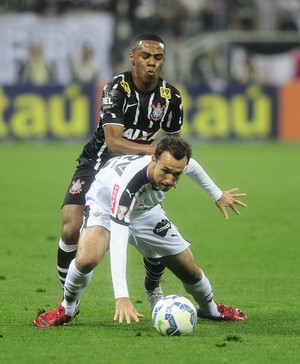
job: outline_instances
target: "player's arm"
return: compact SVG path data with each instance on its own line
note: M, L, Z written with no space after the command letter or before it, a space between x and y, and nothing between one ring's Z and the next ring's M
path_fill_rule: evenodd
M124 129L122 125L114 124L106 124L104 127L105 137L107 146L110 153L115 155L130 154L147 154L151 155L154 153L155 147L154 145L139 144L131 141L129 141L123 138L123 129Z
M220 210L226 220L229 218L226 209L227 207L231 208L238 216L240 214L235 205L245 207L248 206L237 199L237 198L246 196L246 193L236 193L237 189L230 189L232 190L222 192L222 191L212 180L204 170L200 164L192 158L191 158L185 172L190 178L204 189L211 197L215 202L216 205Z
M120 85L116 88L119 81L109 83L103 90L102 95L102 101L100 115L100 122L102 123L104 130L106 143L109 151L112 155L135 154L153 154L155 147L152 145L141 144L126 140L123 136L124 126L124 113L123 106L126 102L127 94Z
M180 131L182 126L184 113L183 112L183 108L182 99L180 94L179 91L174 88L172 92L172 98L169 105L167 114L164 119L161 125L162 128L166 135L176 136L180 136Z
M110 234L110 249L111 271L114 294L116 301L116 308L114 320L121 323L125 320L129 325L132 317L137 323L142 315L138 313L130 301L129 297L126 274L127 258L127 249L129 234L129 227L132 208L136 204L137 194L144 182L144 178L147 177L147 168L149 157L135 159L136 162L130 163L123 171L116 182L113 189L111 201ZM123 162L120 163L124 166Z
M111 272L116 305L114 320L122 324L125 318L127 324L131 324L131 317L136 321L134 322L139 322L139 318L143 317L134 307L129 298L126 275L127 255L127 247L129 235L129 229L128 225L123 225L111 220L110 226L111 230L110 247Z

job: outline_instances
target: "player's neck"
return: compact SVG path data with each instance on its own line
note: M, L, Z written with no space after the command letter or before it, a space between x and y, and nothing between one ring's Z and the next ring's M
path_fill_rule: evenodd
M156 88L158 84L158 80L154 80L146 83L141 81L139 78L135 77L134 73L132 74L133 80L133 81L137 89L142 92L146 93L151 92Z
M156 187L156 186L154 178L154 163L152 160L149 165L148 164L147 175L148 179L150 184L154 187Z

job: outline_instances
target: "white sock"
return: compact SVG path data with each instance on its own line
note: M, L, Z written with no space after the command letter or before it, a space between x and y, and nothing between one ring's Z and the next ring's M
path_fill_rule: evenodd
M76 302L80 299L85 287L89 284L93 274L93 271L87 273L83 273L78 270L75 265L75 260L74 258L70 264L68 273L66 279L64 289L64 299L62 305L66 311L66 315L74 316Z
M78 246L77 244L69 245L65 244L63 240L60 237L59 243L59 247L65 252L69 253L74 251L77 250L77 246Z
M202 270L202 276L201 280L196 283L192 285L184 284L184 286L187 292L192 295L196 302L198 303L201 314L205 317L209 317L216 318L220 317L220 314L217 308L217 306L213 299L213 293L211 285L208 279Z

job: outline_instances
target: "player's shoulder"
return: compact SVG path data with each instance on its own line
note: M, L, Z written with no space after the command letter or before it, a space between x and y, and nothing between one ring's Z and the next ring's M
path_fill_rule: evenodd
M135 186L137 190L142 186L149 182L147 174L148 167L151 161L151 155L132 155L127 157L127 161L128 165L124 169L121 180L122 184L130 184Z
M105 164L111 168L115 168L117 166L121 166L122 170L124 170L128 167L130 166L130 168L138 170L139 169L150 163L151 159L151 155L141 155L137 154L139 155L120 155L112 158Z
M151 160L151 155L125 155L118 157L114 160L110 166L110 168L114 170L117 175L118 179L120 183L125 184L132 180L135 180L134 184L143 184L148 182L147 177L147 168Z
M132 86L131 83L132 83L130 75L131 73L128 71L115 75L104 87L107 91L113 90L117 90L126 93L131 93Z
M181 95L179 90L173 85L168 82L162 78L159 78L159 90L161 97L168 99L171 101L181 100Z
M137 169L142 168L146 165L148 165L151 160L151 156L149 155L143 155L140 154L136 155L122 155L119 161L125 165L132 166L134 166L130 168Z

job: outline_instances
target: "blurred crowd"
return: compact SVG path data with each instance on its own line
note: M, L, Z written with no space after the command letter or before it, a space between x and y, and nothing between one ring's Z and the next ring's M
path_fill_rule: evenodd
M99 11L108 11L119 20L127 23L128 31L135 33L140 33L141 29L157 30L158 26L179 35L193 34L200 31L212 31L234 29L252 30L256 29L263 30L298 30L300 25L300 0L195 0L70 0L1 0L0 5L0 11L15 12L33 11L43 16L58 16L70 12Z
M69 14L80 16L87 13L106 13L114 20L114 31L112 35L112 45L110 55L112 74L128 69L128 55L132 39L139 34L149 32L157 33L164 39L167 44L168 67L166 67L166 77L174 82L187 81L193 83L205 83L214 84L234 79L241 82L255 81L260 82L267 82L264 73L255 68L259 62L263 63L262 58L255 58L255 54L261 54L258 44L248 44L234 50L231 43L219 44L209 44L201 49L193 58L190 64L190 70L189 75L181 69L183 64L185 45L198 37L229 31L237 32L262 31L299 32L300 26L300 0L119 0L13 0L5 1L1 0L0 5L0 14L33 12L44 18L59 17ZM50 65L43 61L43 51L40 45L36 43L31 45L28 60L20 66L19 78L20 82L25 82L30 77L35 77L36 84L41 84L53 77ZM72 61L70 65L74 79L84 82L89 82L97 78L97 64L93 47L87 42L81 46L81 55ZM300 77L300 53L296 52L293 56L295 65L293 71L295 77ZM269 46L270 53L278 53L282 49ZM293 50L297 44L291 40L291 47L283 50ZM240 59L240 66L234 66Z

